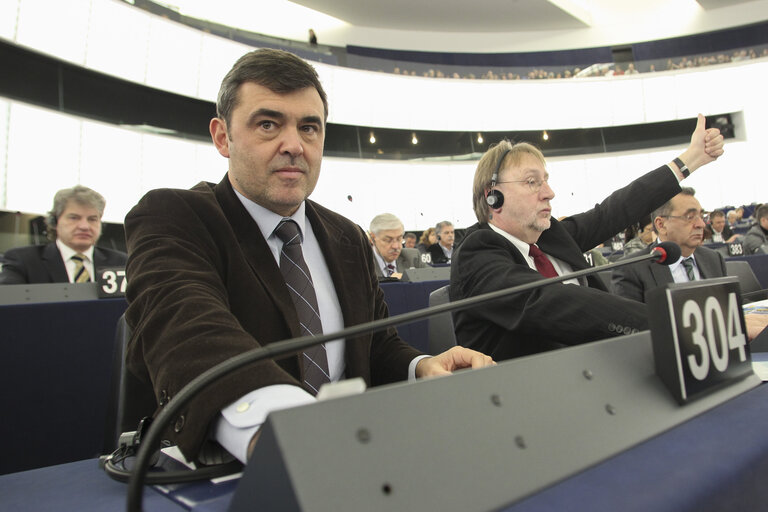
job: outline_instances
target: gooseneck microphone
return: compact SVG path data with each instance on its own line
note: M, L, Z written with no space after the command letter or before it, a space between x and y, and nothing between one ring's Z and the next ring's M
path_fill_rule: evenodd
M511 295L594 274L598 272L650 260L663 265L670 265L680 259L681 249L673 242L662 242L652 249L649 253L601 266L589 268L555 277L535 281L436 306L426 308L346 328L336 332L317 336L305 336L281 341L260 347L231 358L207 370L191 381L161 410L142 439L128 484L126 506L127 512L141 512L143 486L153 451L153 447L159 446L163 432L180 411L195 396L222 377L251 363L298 353L307 348L340 338L347 338L366 333L372 334L388 327L411 322L443 313L468 309L478 305Z

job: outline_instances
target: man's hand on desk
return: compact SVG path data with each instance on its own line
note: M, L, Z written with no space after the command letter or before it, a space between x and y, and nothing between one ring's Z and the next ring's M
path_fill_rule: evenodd
M417 378L421 378L438 376L450 374L452 371L464 368L479 368L496 364L491 357L476 351L462 347L457 346L433 357L425 358L418 362L415 372Z
M747 332L747 337L750 342L760 334L768 325L768 315L759 313L749 313L744 315Z

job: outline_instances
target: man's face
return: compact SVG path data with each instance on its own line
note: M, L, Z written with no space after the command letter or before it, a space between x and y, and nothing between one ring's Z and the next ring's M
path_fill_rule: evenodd
M385 262L390 263L398 258L402 250L403 234L405 230L399 229L393 229L391 230L382 230L377 234L371 233L371 238L377 250Z
M439 242L441 245L449 249L453 246L455 237L454 227L452 225L448 225L442 227L439 233L437 233Z
M712 218L711 223L712 228L714 232L721 233L725 225L725 217L723 216L716 216Z
M416 244L416 240L417 241L415 237L406 237L405 240L404 247L407 248L415 248Z
M69 201L61 215L58 217L56 226L57 238L67 246L78 252L85 252L96 243L101 233L101 217L97 209L80 204L74 201Z
M768 230L768 216L764 217L763 216L760 220L760 224L762 228Z
M659 232L659 240L664 241L671 241L679 244L683 256L690 256L702 242L705 225L702 217L703 211L700 204L696 198L692 196L679 194L672 199L672 210L668 217L657 217L656 221ZM688 220L684 216L693 216L692 222Z
M215 145L221 155L229 158L229 178L233 187L247 198L276 213L285 216L291 215L314 189L319 176L325 132L323 103L316 88L310 87L285 94L279 94L253 82L246 82L239 87L237 106L233 109L229 125L219 118L214 118L210 124L210 131Z
M519 165L508 166L499 173L499 184L495 187L501 190L505 197L503 204L500 209L492 210L493 214L491 221L494 225L527 243L536 243L541 233L551 226L551 211L550 200L556 195L547 182L549 176L543 164L533 155L522 155Z

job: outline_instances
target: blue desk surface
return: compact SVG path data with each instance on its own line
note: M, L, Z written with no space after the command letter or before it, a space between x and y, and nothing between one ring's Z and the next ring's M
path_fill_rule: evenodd
M744 394L613 458L504 509L509 512L587 511L592 512L640 511L685 512L764 510L768 499L768 438L765 434L765 426L768 422L768 386L763 385ZM112 481L99 470L95 459L8 475L0 476L0 511L35 512L59 511L100 512L119 510L124 506L124 485ZM145 493L146 512L185 510L182 506L149 489ZM190 509L196 512L220 512L226 510L231 497L223 496ZM464 484L471 493L471 481Z

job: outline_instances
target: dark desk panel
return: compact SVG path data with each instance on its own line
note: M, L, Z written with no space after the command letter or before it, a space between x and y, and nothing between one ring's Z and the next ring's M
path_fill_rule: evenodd
M124 299L105 299L100 301L68 302L6 306L0 307L0 404L2 411L0 434L4 446L0 458L0 474L95 457L102 451L110 385L115 326L126 307Z
M393 282L384 282L380 285L385 295L385 299L389 308L389 315L392 316L428 307L429 295L432 291L448 284L448 281L426 281L405 283ZM397 326L397 330L401 337L410 344L425 353L429 353L428 338L428 320L422 320L410 324Z
M123 298L85 301L10 305L0 306L0 402L3 418L0 422L0 436L6 446L0 458L0 474L91 458L103 452L108 414L116 322L127 307ZM448 282L438 281L415 283L381 283L392 316L428 306L429 293ZM404 339L423 351L427 349L427 321L423 321L399 327L399 332Z

